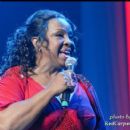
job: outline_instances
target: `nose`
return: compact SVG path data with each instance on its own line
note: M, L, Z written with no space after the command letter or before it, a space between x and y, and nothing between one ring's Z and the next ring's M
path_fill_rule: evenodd
M70 47L71 49L75 49L75 44L73 40L68 37L66 37L64 41L64 45L67 47Z

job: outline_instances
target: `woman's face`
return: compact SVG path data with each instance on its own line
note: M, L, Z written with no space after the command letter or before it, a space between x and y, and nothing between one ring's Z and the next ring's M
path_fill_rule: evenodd
M65 66L65 61L68 56L71 56L71 54L75 46L73 40L72 42L73 33L72 35L72 30L70 25L65 19L61 18L54 18L56 19L51 19L48 24L48 28L46 36L48 41L48 48L50 52L52 60L52 62L61 67L61 66Z

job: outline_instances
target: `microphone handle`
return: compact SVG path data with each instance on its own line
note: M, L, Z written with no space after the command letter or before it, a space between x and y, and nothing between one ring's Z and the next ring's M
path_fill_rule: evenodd
M72 91L73 90L67 89L62 93L61 104L62 108L65 108L69 106L70 95Z

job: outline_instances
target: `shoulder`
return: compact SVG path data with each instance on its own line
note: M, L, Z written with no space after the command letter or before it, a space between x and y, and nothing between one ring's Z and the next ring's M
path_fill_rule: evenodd
M86 77L81 74L77 74L77 78L79 83L82 88L83 90L84 88L84 90L90 99L91 100L93 101L91 102L97 102L93 100L96 100L98 98L97 95L96 91L92 84Z
M13 103L17 101L21 101L21 100L25 99L25 86L23 80L22 81L19 75L20 75L20 68L18 67L13 67L11 68L10 68L7 70L5 72L2 76L0 80L0 110L2 110L8 106L8 105Z
M22 78L21 67L19 66L16 66L8 68L5 72L1 77L1 79L7 77L15 77Z
M96 93L94 88L92 84L86 77L81 74L77 74L76 77L77 75L78 83L81 85L79 85L86 93L89 98L89 99L92 105L93 104L95 103Z
M84 75L80 74L76 74L76 78L77 78L79 83L85 85L88 89L92 87L92 84Z
M13 66L15 67L11 67L5 71L5 73L1 76L0 80L0 84L7 86L21 86L23 88L24 85L26 81L26 77L25 79L23 75L22 75L20 66Z

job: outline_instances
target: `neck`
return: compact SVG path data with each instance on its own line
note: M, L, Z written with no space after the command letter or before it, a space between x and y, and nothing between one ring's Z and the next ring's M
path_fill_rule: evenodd
M34 71L30 73L30 77L31 77L36 81L45 87L47 87L49 82L50 82L50 79L51 81L54 77L55 79L55 75L56 77L57 73L61 71L60 69L55 69L57 68L50 67L46 65L46 66L41 67L37 67L33 70Z
M44 75L49 76L54 75L61 71L62 71L63 68L61 68L57 67L50 63L46 63L46 64L39 65L32 71L37 75L42 75L46 76Z

